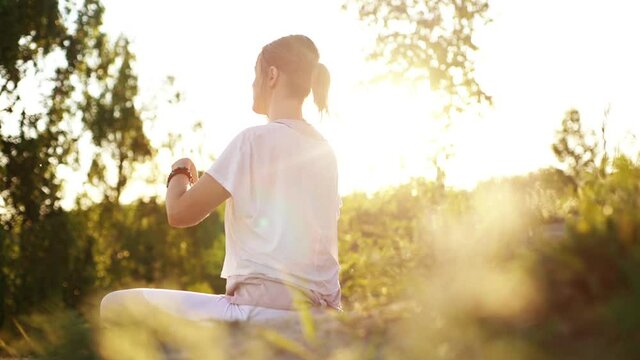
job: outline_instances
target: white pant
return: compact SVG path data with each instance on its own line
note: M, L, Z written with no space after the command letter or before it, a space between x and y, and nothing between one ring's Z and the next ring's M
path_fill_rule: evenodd
M100 307L100 317L102 321L114 319L118 320L126 314L125 309L132 304L159 308L181 318L198 321L205 320L240 321L258 322L284 318L296 318L299 314L295 311L274 309L258 306L231 304L224 295L217 295L187 291L166 289L144 288L129 289L113 291L103 297Z

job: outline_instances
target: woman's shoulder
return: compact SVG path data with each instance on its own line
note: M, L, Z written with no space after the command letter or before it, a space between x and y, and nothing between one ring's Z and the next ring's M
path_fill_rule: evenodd
M234 135L234 140L239 141L250 141L258 135L271 131L267 126L267 124L263 124L259 125L255 125L247 127L241 130Z
M266 125L256 125L247 127L237 133L234 140L243 143L254 143L261 140L270 137L265 135L274 131Z
M255 125L247 127L239 132L238 136L250 137L261 134L276 131L278 130L277 127L272 126L270 123L266 123L268 124L263 124Z
M272 135L276 133L280 133L287 130L286 127L285 127L272 122L269 123L250 126L241 131L238 136L248 140L273 139L270 135Z
M308 145L316 145L312 148L326 148L333 153L333 149L325 137L311 125L296 124L293 126L276 122L270 122L265 124L250 126L239 132L237 136L243 143L251 143L253 146L262 144L267 145L275 143L287 143L289 140L297 143L301 136L305 139L312 141Z

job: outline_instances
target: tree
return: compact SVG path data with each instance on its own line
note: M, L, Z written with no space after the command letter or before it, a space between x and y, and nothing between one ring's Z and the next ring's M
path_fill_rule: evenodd
M0 290L2 294L0 312L0 324L7 315L32 306L35 300L50 292L49 286L59 286L60 276L64 276L64 267L51 267L47 260L53 258L65 262L51 246L58 248L71 245L68 229L59 213L59 199L60 181L54 177L57 166L67 160L74 149L74 136L64 128L63 121L71 112L69 101L75 87L71 76L83 70L86 56L100 38L95 36L102 10L94 1L87 1L78 8L73 31L64 26L71 15L70 1L61 11L58 1L0 1L0 22L2 26L0 37L0 101L6 105L0 113L0 194L6 212L1 220L0 269ZM62 50L64 66L57 67L47 84L52 87L51 94L40 99L45 111L27 109L19 89L20 82L27 77L45 73L45 63L48 56ZM58 223L44 240L47 224ZM89 44L88 37L96 40Z
M406 1L384 0L347 0L345 8L352 4L356 5L361 19L375 28L378 33L375 49L369 55L370 60L386 62L388 74L413 80L429 80L432 89L444 97L446 102L441 105L444 115L450 115L454 111L462 111L474 102L491 102L491 97L483 91L473 75L475 70L472 56L477 47L472 38L478 24L489 22L487 16L488 4L487 0L414 0Z
M591 173L595 173L598 168L596 161L598 154L598 144L594 133L588 134L583 130L579 111L574 109L567 111L562 121L561 128L556 131L556 140L552 147L553 152L558 160L566 166L565 172L573 181L576 186L582 181L585 174Z
M130 66L133 60L126 39L121 38L113 45L101 30L103 7L99 0L70 1L40 0L0 1L0 123L0 196L3 213L0 217L0 309L0 325L6 314L26 311L32 306L50 297L65 298L64 284L77 281L70 278L81 264L91 264L91 246L86 237L75 234L69 223L69 217L60 207L61 179L57 177L57 170L62 164L78 168L79 160L78 139L88 131L97 146L106 149L104 153L113 155L118 165L118 180L108 198L116 201L130 174L132 163L152 153L133 99L137 93L137 79ZM47 90L40 94L21 90L21 84L25 79L38 81L38 90ZM37 101L41 106L29 106Z
M144 134L142 127L143 123L140 112L135 106L134 101L138 92L137 77L132 69L132 63L135 58L129 49L128 39L122 37L116 41L113 56L109 62L114 65L113 85L106 84L97 97L87 96L83 119L93 136L93 142L104 150L93 159L89 174L89 178L95 185L102 186L106 199L111 202L118 202L123 189L133 171L134 163L148 158L153 152L148 139ZM111 186L106 178L105 154L115 161L117 168L117 182Z

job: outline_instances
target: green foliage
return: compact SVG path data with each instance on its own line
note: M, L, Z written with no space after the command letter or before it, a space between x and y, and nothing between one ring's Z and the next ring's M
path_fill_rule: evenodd
M408 78L414 80L429 80L432 89L444 97L442 108L444 114L449 115L454 111L462 111L472 103L491 102L491 97L483 91L475 78L473 54L477 49L473 36L477 27L482 24L488 22L487 13L489 6L487 0L440 0L436 1L414 0L410 1L346 0L345 7L355 5L361 19L373 27L377 34L376 46L369 56L370 60L385 62L385 74L401 78Z
M34 354L40 359L74 359L81 360L100 359L97 352L91 329L88 322L76 311L57 305L50 304L38 312L14 320L14 325L22 330L22 339L12 345L14 351L21 354Z
M93 142L102 149L93 160L89 173L89 179L95 185L102 188L102 192L108 201L117 202L129 178L133 172L133 165L149 158L153 153L148 139L144 134L141 115L134 102L138 92L137 77L132 69L132 64L135 58L129 49L129 44L127 38L119 38L116 42L114 47L103 61L110 65L105 68L105 73L114 75L108 77L100 94L96 96L86 96L85 108L83 112L83 120L93 137ZM116 162L117 174L117 180L115 184L109 184L106 178L106 169L105 160L107 156Z
M612 161L612 172L605 177L593 174L576 193L567 189L569 182L563 174L549 169L525 176L486 182L471 192L454 192L420 178L368 196L357 193L344 197L340 223L341 279L346 313L336 325L319 324L307 317L300 338L290 339L285 328L249 335L240 328L228 327L227 336L250 336L252 346L238 348L241 353L256 355L251 349L260 348L263 359L278 358L282 352L307 357L371 358L376 354L386 357L449 359L474 358L521 358L525 359L583 357L633 358L638 355L633 340L640 329L638 306L640 299L639 202L640 164L623 156ZM214 213L202 226L186 231L166 227L162 205L143 201L124 207L108 203L69 214L78 233L94 238L94 263L87 262L87 267L95 267L94 292L140 284L168 285L167 279L182 290L203 281L219 294L224 284L206 280L217 278L223 257L221 213ZM163 350L155 341L180 341L163 333L169 330L158 324L148 330L140 323L124 332L114 332L105 339L117 351L140 351L151 354ZM574 201L577 210L566 215L567 231L562 238L548 238L541 229L547 221L558 222L559 217L545 217L543 209L558 204L554 214L562 214L563 201ZM203 351L231 351L224 345L209 341L202 330L200 340L179 345ZM70 336L86 336L87 326L75 322L75 330L64 330ZM60 345L47 345L53 340L34 335L46 348L72 350ZM32 335L41 333L33 326L23 325ZM126 333L128 340L117 337ZM73 254L85 251L79 247ZM328 334L341 334L334 339ZM94 332L92 338L103 337Z
M346 303L355 309L366 310L389 304L398 299L409 274L418 264L426 266L429 261L429 253L423 253L422 238L420 234L421 218L435 199L443 195L440 188L422 179L414 179L409 183L399 187L376 193L370 198L360 192L344 197L339 229L341 268L341 283Z
M0 291L0 325L9 315L25 312L42 300L63 298L68 305L78 304L81 294L94 286L94 246L99 238L78 230L87 228L62 211L59 204L63 179L57 178L57 171L62 165L78 168L79 152L77 146L80 137L88 131L99 149L98 165L106 154L117 162L117 184L105 184L103 170L98 176L93 166L90 178L103 186L106 199L115 203L132 172L133 163L149 158L152 152L148 139L142 130L142 119L136 107L137 78L132 69L133 57L128 48L128 41L122 37L113 45L101 30L103 8L99 1L88 0L80 2L34 1L5 1L0 8L1 33L0 38L0 96L9 106L0 113L0 193L3 212L1 216ZM51 91L38 94L21 92L19 86L24 80L38 80L40 87ZM37 99L42 105L42 109L27 107Z
M115 289L137 285L189 289L197 288L205 292L224 292L224 280L219 277L224 255L224 231L222 222L223 214L219 211L215 211L197 227L186 229L173 229L167 223L164 205L152 199L148 201L141 201L125 206L108 203L97 205L89 209L76 212L77 220L85 225L79 232L83 233L93 245L91 254L95 268L94 286L100 289Z
M13 87L22 79L23 74L19 65L23 62L29 61L37 56L40 51L46 54L50 52L62 42L66 35L66 30L62 22L58 1L38 0L30 0L26 1L0 1L0 22L2 26L2 36L0 36L0 78L6 79L1 95L11 81Z
M561 127L556 133L556 142L553 144L552 149L557 159L565 165L567 175L571 177L576 185L579 183L586 174L595 172L598 168L596 161L599 155L598 148L599 145L595 137L594 133L587 133L583 130L581 121L580 114L577 110L573 109L567 112L561 123Z
M640 312L637 306L640 302L640 223L639 211L640 203L640 164L624 156L619 156L612 161L612 172L602 179L597 175L587 177L583 186L577 191L577 212L568 219L568 236L563 242L542 248L537 271L547 291L547 314L540 321L553 322L556 335L562 339L601 336L617 350L632 350L628 341L640 332ZM634 356L639 356L638 350L633 350Z
M572 190L575 185L572 178L559 169L551 168L544 168L537 171L521 176L516 176L508 178L494 179L479 183L474 191L477 194L494 191L502 189L508 190L513 194L517 194L520 198L517 200L527 209L528 217L535 218L538 223L549 223L562 220L568 212L567 207L570 203L573 195Z
M446 192L434 207L434 196L423 203L406 196L406 185L375 194L370 199L358 194L346 198L341 219L341 258L345 267L342 274L345 296L351 309L358 313L371 314L385 326L377 329L369 323L367 328L383 336L387 357L448 359L467 358L532 358L634 358L640 356L634 342L640 330L640 216L640 163L619 155L606 166L611 172L583 172L581 186L575 191L572 179L560 171L546 169L524 176L481 183L471 194ZM397 243L414 244L416 236L423 249L400 261L401 253L387 251ZM564 235L547 235L546 224L567 222ZM422 227L402 226L405 214L414 221L421 218ZM398 204L408 204L408 208L423 210L397 211ZM390 310L403 303L408 303L400 312ZM366 322L361 319L354 322L356 328ZM393 238L396 233L402 233L402 239ZM381 286L388 289L383 295Z

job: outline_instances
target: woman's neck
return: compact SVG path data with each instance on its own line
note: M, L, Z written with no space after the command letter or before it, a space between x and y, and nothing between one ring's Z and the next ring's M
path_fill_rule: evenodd
M270 106L268 111L267 116L270 121L274 120L283 119L292 119L303 120L302 109L301 104L297 101L290 99L280 99L277 101L273 101Z

